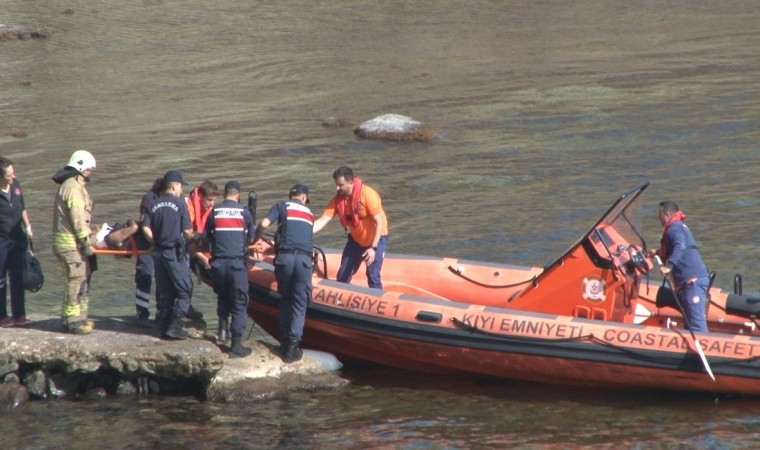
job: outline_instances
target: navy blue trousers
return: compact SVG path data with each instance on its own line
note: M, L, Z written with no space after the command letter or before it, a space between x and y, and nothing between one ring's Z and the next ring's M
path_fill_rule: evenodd
M0 237L0 318L4 318L8 316L6 301L7 297L8 284L10 284L10 296L12 317L14 320L26 315L25 308L25 293L23 283L23 276L22 272L23 260L26 249L26 240L15 241L4 237Z
M154 266L154 259L152 255L139 255L136 257L135 272L135 300L136 312L144 314L149 314L150 297L152 285L152 281L155 273ZM156 294L158 294L158 289L156 289Z
M214 290L217 295L217 314L220 320L226 320L231 314L230 331L231 337L242 337L246 329L248 298L248 283L246 265L242 258L226 259L214 257L211 261L211 274L214 284Z
M311 253L284 253L280 252L274 260L275 274L278 284L278 291L281 297L279 308L279 328L282 341L291 340L301 341L303 336L303 330L307 308L311 300L313 264Z
M153 254L154 258L157 296L159 302L158 309L167 312L173 317L182 317L188 313L190 307L193 287L189 265L186 254L182 259L177 259L177 251L173 249L158 249Z
M684 284L679 294L679 298L685 310L692 331L707 332L706 313L707 291L709 284L709 278L703 277L691 283Z
M362 254L369 248L361 246L349 235L348 240L344 248L342 255L341 262L336 279L341 282L349 283L363 261ZM382 236L379 241L375 255L375 260L367 267L366 274L369 287L382 289L381 271L388 240L388 236Z

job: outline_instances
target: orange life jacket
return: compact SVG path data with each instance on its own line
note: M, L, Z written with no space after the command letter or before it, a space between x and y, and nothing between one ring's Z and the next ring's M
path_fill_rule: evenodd
M359 207L360 194L363 184L362 180L354 176L352 192L348 202L346 200L346 196L340 194L336 194L335 201L335 205L341 224L344 228L348 226L357 227L361 221L358 213ZM350 201L351 209L350 211L346 211L346 206Z
M199 187L195 187L188 196L190 202L189 205L192 209L193 216L192 219L192 223L193 231L201 233L204 231L206 222L213 208L209 208L204 212L202 212L202 207L201 202L203 197Z

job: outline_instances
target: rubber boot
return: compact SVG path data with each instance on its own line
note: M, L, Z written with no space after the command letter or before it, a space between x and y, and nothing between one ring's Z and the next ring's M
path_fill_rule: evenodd
M286 363L290 363L298 361L303 358L303 351L298 347L299 341L294 339L290 339L284 344L286 345L281 345L281 356L282 360Z
M234 337L231 338L232 342L231 348L229 354L230 358L243 358L250 355L252 353L252 349L248 347L242 346L242 336Z
M217 340L217 344L227 343L229 337L227 319L219 319Z
M164 333L166 337L173 339L179 340L183 340L188 338L188 332L184 329L181 317L173 317L170 322L168 327Z
M70 333L79 335L83 335L90 334L93 328L85 321L76 321L68 324L67 329Z

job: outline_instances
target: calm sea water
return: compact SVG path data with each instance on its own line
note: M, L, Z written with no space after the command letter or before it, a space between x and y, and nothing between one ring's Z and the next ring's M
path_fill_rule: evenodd
M659 241L656 202L674 198L686 212L710 269L718 271L717 284L729 289L737 272L743 274L745 290L758 290L759 190L757 167L760 150L760 5L753 2L625 2L417 1L289 1L264 4L229 1L4 0L1 23L53 28L48 40L0 41L0 154L13 159L25 192L47 278L44 290L27 298L30 311L57 314L62 280L50 248L51 209L55 187L50 178L76 148L93 151L99 164L91 187L97 222L117 222L136 216L140 196L166 169L179 168L191 183L236 179L259 194L260 215L296 182L309 183L316 212L333 193L332 169L345 163L381 192L391 221L390 251L454 256L540 266L550 262L595 221L622 191L651 179L644 228L650 246ZM663 393L599 392L472 379L435 378L375 367L349 367L350 388L301 394L250 405L213 404L187 399L142 398L99 402L35 402L1 418L2 443L19 448L276 448L545 448L587 446L641 448L749 448L759 446L757 400ZM394 143L358 140L349 128L323 128L322 120L333 115L360 122L385 113L403 114L439 127L440 137L431 143ZM93 311L122 316L132 311L132 262L102 258L93 285ZM334 223L316 239L322 246L341 247L342 231ZM211 290L199 286L194 303L210 316L215 312ZM26 138L13 137L14 130L26 130Z

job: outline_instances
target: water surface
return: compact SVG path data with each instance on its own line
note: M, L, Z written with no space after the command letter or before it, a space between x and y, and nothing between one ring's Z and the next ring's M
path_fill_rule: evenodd
M332 170L345 163L381 192L391 223L390 252L441 255L540 266L552 261L584 232L621 192L650 179L643 228L650 247L660 240L655 203L669 197L683 207L710 269L718 272L717 284L729 288L737 272L744 274L745 290L758 290L758 162L760 135L760 6L752 2L626 2L418 1L311 1L261 2L148 0L124 3L101 0L5 0L3 23L54 28L49 40L0 41L0 154L13 159L24 188L47 278L44 290L27 298L30 311L58 314L62 280L50 247L51 207L56 185L49 179L78 147L92 151L99 163L91 188L98 223L135 218L140 197L156 177L172 167L182 170L193 185L210 178L220 184L233 178L258 192L261 211L284 196L294 182L309 183L316 212L333 194ZM0 424L5 443L22 448L149 448L170 440L178 448L473 448L598 446L640 448L748 448L758 441L754 401L671 394L603 393L467 379L440 379L360 366L346 373L355 383L339 391L300 393L254 405L219 405L183 399L110 400L98 403L36 402L4 417ZM395 143L358 140L348 128L323 128L321 120L334 115L360 122L385 113L400 113L439 127L440 138L431 143ZM132 262L102 258L93 285L93 311L121 316L132 311ZM317 244L339 248L345 238L334 223L317 237ZM199 287L193 302L210 317L215 313L211 289ZM14 128L28 131L25 139L10 136Z

